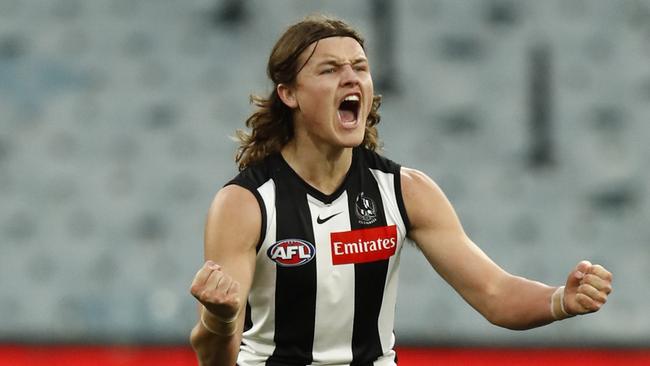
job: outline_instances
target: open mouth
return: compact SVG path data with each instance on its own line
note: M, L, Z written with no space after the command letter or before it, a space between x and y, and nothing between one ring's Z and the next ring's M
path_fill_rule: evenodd
M338 114L341 121L345 124L352 124L357 120L359 112L360 102L360 97L356 94L346 96L339 106L338 110Z

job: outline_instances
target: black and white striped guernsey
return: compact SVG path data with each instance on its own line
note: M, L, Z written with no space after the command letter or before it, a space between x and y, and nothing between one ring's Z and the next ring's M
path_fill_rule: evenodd
M279 154L271 155L259 164L247 168L230 182L250 190L258 199L263 217L261 239L257 247L256 270L247 302L245 328L238 358L238 366L276 365L395 365L397 360L393 349L395 341L393 330L400 253L409 225L401 194L400 165L364 148L355 148L350 169L342 185L332 195L325 195L301 179Z

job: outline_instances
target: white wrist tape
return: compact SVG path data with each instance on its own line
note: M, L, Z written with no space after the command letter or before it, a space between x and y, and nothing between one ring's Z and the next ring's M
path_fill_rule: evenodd
M564 301L564 292L565 286L561 286L560 297L560 308L563 314L567 317L573 316L565 310Z
M205 320L205 312L207 311L204 307L201 312L200 321L203 327L211 333L222 336L230 336L236 333L237 328L235 324L232 324L238 319L238 313L232 318L228 320L224 321L219 321L224 329L220 331L216 330L210 326L208 326Z
M559 286L551 296L550 308L552 316L555 320L559 320L571 317L573 316L566 311L564 304L564 294L565 286Z

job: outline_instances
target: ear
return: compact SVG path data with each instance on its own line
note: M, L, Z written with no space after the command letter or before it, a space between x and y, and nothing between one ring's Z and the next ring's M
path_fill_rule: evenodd
M298 107L298 103L294 89L286 85L281 83L276 88L277 93L282 102L290 108L294 109Z

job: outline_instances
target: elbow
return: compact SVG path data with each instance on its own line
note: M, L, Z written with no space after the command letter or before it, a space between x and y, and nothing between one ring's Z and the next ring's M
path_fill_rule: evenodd
M501 317L503 318L497 318L489 321L494 325L507 329L515 331L522 331L527 330L538 327L547 323L544 322L532 323L528 321L513 317L509 318Z
M494 305L489 307L481 313L487 321L496 326L512 330L525 330L529 328L516 313L503 304L498 301L494 301Z
M199 366L217 365L221 366L225 365L232 366L236 365L236 361L241 341L241 337L236 336L224 337L217 337L213 334L208 332L201 327L199 322L192 330L190 334L189 341L192 348L198 361Z
M472 305L487 321L494 325L503 326L504 322L503 312L501 308L499 293L499 287L497 286L495 281L486 281L480 289L479 294L477 297L479 301Z
M197 324L192 330L189 337L189 341L190 345L194 352L197 359L199 366L209 365L213 363L208 359L205 350L205 337L201 335L200 327Z
M489 316L485 316L486 320L487 320L492 324L499 327L511 330L517 331L530 329L530 327L523 325L515 320L503 315L499 314L490 314Z
M516 331L527 330L549 323L541 319L536 319L526 307L522 305L517 301L507 297L501 297L497 295L492 295L489 303L481 313L487 321L496 326Z
M500 305L498 299L491 299L490 303L480 312L487 321L492 324L496 326L512 330L521 330L512 320L509 315L510 315L507 309Z
M193 327L190 333L189 340L190 345L194 351L197 355L200 348L199 343L200 345L199 332L198 326L194 326L196 327Z
M523 315L518 313L517 309L513 308L513 304L509 294L502 289L507 288L506 283L510 277L508 276L499 281L493 281L490 285L483 289L483 297L484 301L482 301L483 306L478 310L487 321L496 326L512 330L523 330L531 328L522 320Z

